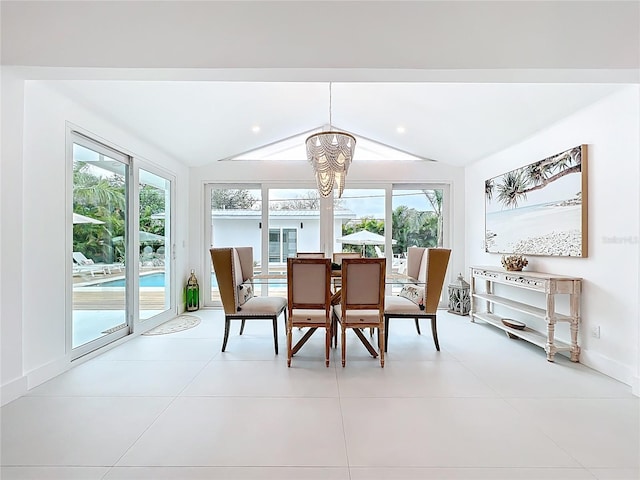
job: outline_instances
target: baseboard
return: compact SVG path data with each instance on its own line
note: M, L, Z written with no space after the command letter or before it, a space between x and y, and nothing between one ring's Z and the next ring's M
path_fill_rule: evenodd
M28 385L28 389L31 389L63 373L70 368L70 360L67 356L63 356L49 363L32 370L27 373Z
M633 388L634 382L634 373L628 366L597 353L588 350L582 349L580 353L580 363L586 366L615 379ZM635 379L637 386L637 376Z
M0 387L0 405L3 406L24 395L27 391L27 386L28 384L26 376L23 376Z

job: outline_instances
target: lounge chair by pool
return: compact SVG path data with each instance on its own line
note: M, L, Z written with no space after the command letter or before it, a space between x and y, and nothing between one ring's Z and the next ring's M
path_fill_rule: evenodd
M93 276L97 273L110 274L114 270L122 271L123 264L119 263L113 263L109 264L105 263L96 263L91 259L87 258L82 252L73 252L74 267L73 272L74 274L89 273Z

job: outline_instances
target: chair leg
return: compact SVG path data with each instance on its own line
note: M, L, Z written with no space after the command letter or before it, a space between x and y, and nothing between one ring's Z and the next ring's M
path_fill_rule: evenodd
M342 366L345 367L346 361L345 351L346 349L346 328L344 324L345 323L341 323L341 356Z
M385 315L384 322L384 349L385 353L387 351L388 341L389 321L389 317Z
M239 335L242 335L244 330L245 324L245 319L242 319L241 321L241 325Z
M382 331L383 327L384 329L384 324L381 324L381 326L378 330L378 338L380 357L380 362L381 368L384 368L384 364L385 360L384 355L385 355L384 334Z
M272 320L273 326L274 344L275 352L276 356L278 354L278 350L277 325L277 316L274 316Z
M292 325L287 324L286 326L287 342L287 366L289 367L291 366L292 352Z
M431 318L431 325L433 337L437 352L441 350L440 349L437 332L436 317L434 314Z
M331 324L332 345L335 348L337 348L337 340L338 336L337 327L337 322L334 315L333 317L332 315Z
M418 335L422 335L421 334L419 323L419 319L417 316L415 319L415 324Z
M230 326L230 320L229 318L225 316L225 325L223 343L222 348L222 352L225 352L226 347L228 339Z
M330 349L332 341L332 336L331 327L327 328L325 328L325 363L326 367L329 367L330 361Z

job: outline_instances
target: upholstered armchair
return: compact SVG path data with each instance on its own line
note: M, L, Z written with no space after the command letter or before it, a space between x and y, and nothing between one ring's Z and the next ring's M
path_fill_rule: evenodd
M430 318L433 338L437 350L440 350L437 331L436 315L451 251L450 249L434 248L410 247L407 253L407 276L415 281L414 285L410 283L404 286L400 296L385 296L385 350L388 346L389 318L414 318L417 331L420 335L419 318Z
M253 252L252 247L236 247L234 248L211 248L210 252L219 288L221 299L225 313L225 328L222 349L223 353L227 345L231 320L242 320L240 335L243 331L245 320L256 319L272 320L275 353L278 354L277 319L283 311L286 324L286 313L287 299L280 297L254 296L252 280L253 272Z

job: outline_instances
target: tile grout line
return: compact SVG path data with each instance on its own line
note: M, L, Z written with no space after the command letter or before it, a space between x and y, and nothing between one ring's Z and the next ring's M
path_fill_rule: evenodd
M338 397L338 402L342 427L342 431L343 443L345 451L346 462L347 472L349 480L351 480L351 469L350 465L349 452L347 444L345 426L343 409L342 402L342 397L340 389L340 384L338 376L338 371L337 367L334 367L334 371L336 383Z
M166 406L149 424L125 450L108 470L102 478L104 480L106 477L116 466L129 451L137 444L140 439L177 400L181 395L193 382L202 372L206 368L213 362L213 359L218 355L216 354L208 361L203 365L201 369L197 371L191 379L173 398Z

